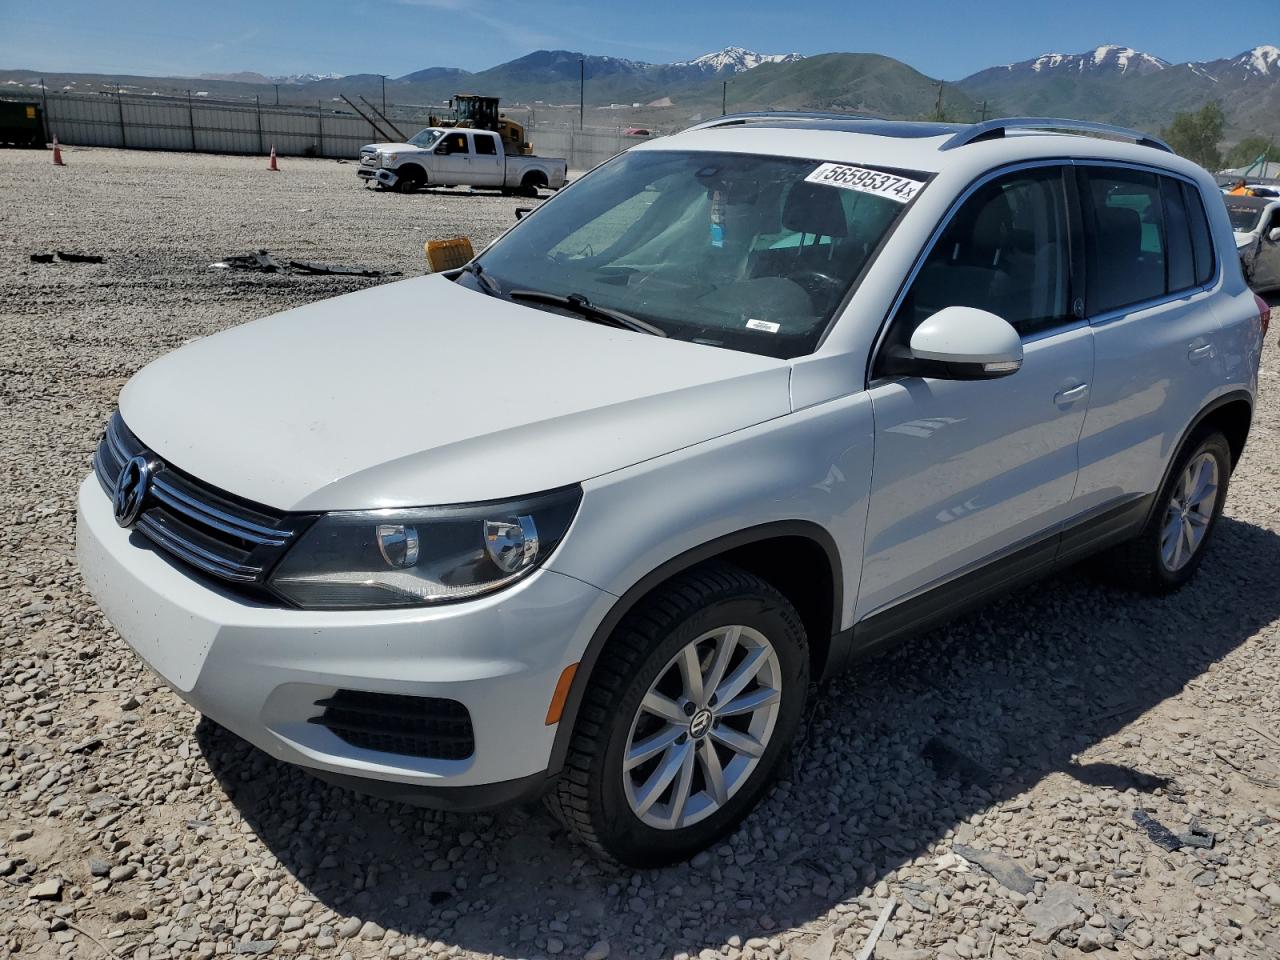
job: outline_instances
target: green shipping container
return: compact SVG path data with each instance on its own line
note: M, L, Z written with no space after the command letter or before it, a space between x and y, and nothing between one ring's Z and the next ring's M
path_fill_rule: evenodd
M0 146L43 148L46 144L44 133L43 119L40 106L34 103L0 101Z

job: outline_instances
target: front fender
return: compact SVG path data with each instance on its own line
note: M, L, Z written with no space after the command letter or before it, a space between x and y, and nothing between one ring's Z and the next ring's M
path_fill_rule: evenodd
M814 406L587 481L580 510L568 535L547 567L592 584L618 598L599 622L585 648L571 653L567 661L579 663L556 737L550 772L560 769L593 666L617 623L643 596L674 574L741 545L781 536L802 536L816 541L828 555L836 582L832 622L838 632L851 624L860 576L875 436L869 395L861 393Z
M764 524L787 521L809 522L826 531L837 546L843 574L840 628L849 625L860 574L863 535L871 476L874 430L869 395L858 393L802 410L586 481L579 514L549 566L619 597L664 563L703 544Z

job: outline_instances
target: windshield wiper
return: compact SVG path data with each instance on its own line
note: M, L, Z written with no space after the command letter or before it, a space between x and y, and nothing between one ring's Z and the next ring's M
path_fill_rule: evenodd
M667 337L666 332L657 326L622 312L592 304L584 295L573 293L563 296L535 290L510 290L507 296L512 300L525 300L563 308L577 313L587 320L608 325L661 337Z
M479 263L472 261L464 265L460 269L476 278L478 282L486 293L496 297L504 297L501 288L483 269Z

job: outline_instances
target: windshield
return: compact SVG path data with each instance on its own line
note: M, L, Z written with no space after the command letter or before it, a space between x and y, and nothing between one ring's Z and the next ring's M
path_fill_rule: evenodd
M1257 207L1250 205L1228 203L1227 208L1233 231L1243 233L1251 233L1257 225L1265 207Z
M830 320L909 201L922 186L926 174L876 171L803 159L733 154L644 150L625 153L608 162L493 245L477 261L502 291L533 290L563 296L572 294L655 325L674 338L785 358L811 353ZM458 281L472 289L481 286L473 274L464 274Z
M443 131L432 128L427 128L420 131L407 141L414 145L424 148L429 148L443 135Z

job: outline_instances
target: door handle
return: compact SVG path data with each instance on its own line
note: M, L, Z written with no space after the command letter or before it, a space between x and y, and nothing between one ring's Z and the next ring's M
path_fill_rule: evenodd
M1058 392L1054 397L1054 402L1058 404L1072 403L1085 396L1089 387L1088 383L1084 383Z
M1192 362L1197 362L1214 357L1214 349L1212 343L1207 343L1197 346L1191 347L1188 351L1188 359Z

